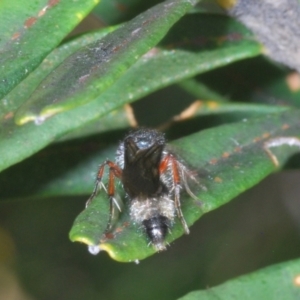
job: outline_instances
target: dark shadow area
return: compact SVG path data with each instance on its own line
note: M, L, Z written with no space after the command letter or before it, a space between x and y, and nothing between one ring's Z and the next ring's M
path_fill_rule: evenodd
M282 82L279 89L278 83L286 76L290 73L290 70L284 68L270 63L266 57L256 57L231 64L225 67L218 68L217 70L211 71L196 77L200 82L232 101L241 102L249 102L274 105L294 105L298 107L299 91L291 94L286 82Z
M92 159L96 155L103 153L104 158L109 157L113 158L115 149L119 141L124 137L125 131L118 130L82 139L78 139L65 142L57 143L46 148L38 153L18 164L11 167L0 174L0 196L2 199L32 196L46 184L66 173ZM94 170L90 170L96 174L97 170L97 165ZM103 162L99 160L99 165Z

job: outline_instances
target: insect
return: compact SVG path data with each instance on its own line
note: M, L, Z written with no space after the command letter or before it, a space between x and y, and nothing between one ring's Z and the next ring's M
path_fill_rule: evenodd
M187 180L190 178L196 181L195 177L181 161L173 153L168 150L164 134L152 129L141 128L133 131L128 134L120 144L116 152L115 162L108 160L104 161L100 166L98 172L94 190L87 202L87 206L94 199L101 187L107 192L110 203L110 211L107 226L105 232L109 232L112 228L116 209L122 211L117 201L115 191L115 179L118 178L121 182L126 195L125 201L129 206L130 217L133 222L141 227L150 242L158 252L166 249L165 238L170 231L175 221L176 216L180 221L186 234L190 232L181 209L180 193L183 188L192 197L198 200L189 187ZM107 187L103 184L102 180L106 166L109 170Z

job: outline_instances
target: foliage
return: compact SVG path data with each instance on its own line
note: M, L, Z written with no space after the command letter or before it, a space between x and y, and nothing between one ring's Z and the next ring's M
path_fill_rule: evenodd
M83 209L85 200L92 191L98 165L107 158L113 159L118 142L133 123L133 116L127 105L132 103L139 125L164 128L171 146L199 176L200 185L192 187L201 203L182 195L183 213L190 226L204 215L215 210L257 184L272 173L286 166L292 156L299 151L300 137L299 89L292 84L298 76L262 58L263 47L249 30L233 19L196 5L198 0L147 1L127 0L111 2L81 1L76 7L72 1L28 1L21 8L15 0L3 0L0 12L3 31L1 40L0 131L1 174L0 178L3 227L11 232L19 253L19 273L27 289L39 298L60 298L51 289L65 293L62 299L99 299L97 289L85 280L70 293L66 287L55 288L55 280L45 280L49 287L44 290L36 285L37 281L33 280L40 272L38 265L49 268L45 255L53 247L61 248L60 261L66 264L65 250L77 251L72 259L78 261L75 283L80 278L84 262L90 267L86 272L97 282L99 258L84 252L84 245L66 244L67 230L76 214L83 210L76 219L70 233L70 240L83 242L94 249L104 250L117 261L130 262L145 259L155 253L136 225L131 223L125 207L111 235L103 237L108 215L108 203L105 193L101 193L87 209ZM300 294L297 279L297 267L299 262L295 260L268 268L227 282L211 289L187 294L183 299L207 298L238 299L235 295L265 299L283 299L275 292L279 286L286 299L296 299ZM64 38L93 9L96 16L106 22L104 27L75 36ZM166 284L166 291L160 281L156 292L151 293L151 299L164 295L164 299L176 297L190 290L186 284L177 294L172 294L170 285ZM183 235L183 230L177 222L168 238L169 243ZM100 294L104 299L117 299L119 294L115 291ZM30 268L25 261L31 258L33 247L38 256ZM171 102L159 95L158 90L171 92ZM181 272L188 273L193 262L187 262L180 267ZM123 277L122 291L129 288L129 281ZM114 272L101 269L104 277L110 278ZM52 226L52 245L45 232ZM141 287L135 297L146 299ZM167 258L169 250L158 256ZM37 216L45 209L45 218ZM294 159L289 166L298 167ZM166 272L172 277L172 266L167 265L171 272ZM103 265L112 267L107 259ZM136 289L136 285L130 282L131 289ZM25 228L22 236L18 228ZM61 234L63 242L56 239ZM70 199L74 199L76 205L71 204ZM50 274L56 273L50 266ZM198 289L198 284L189 288ZM191 235L196 234L192 226ZM4 217L6 211L10 217Z

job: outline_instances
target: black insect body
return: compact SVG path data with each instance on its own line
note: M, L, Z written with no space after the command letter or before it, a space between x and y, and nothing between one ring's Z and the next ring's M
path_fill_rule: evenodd
M122 183L127 197L126 201L129 205L131 221L143 227L145 233L158 252L166 248L165 241L166 236L174 224L175 216L177 216L181 222L186 234L188 234L189 230L181 210L180 195L182 184L185 189L193 198L197 199L190 189L187 183L187 177L195 179L192 175L188 173L188 169L176 157L176 156L167 150L166 142L163 134L155 130L147 129L139 129L128 134L117 150L115 163L108 160L103 163L99 169L95 188L87 203L87 205L91 202L96 195L100 186L104 187L110 199L110 214L106 231L110 231L117 207L120 210L118 203L115 198L115 188L114 181L115 177L119 178ZM108 183L107 188L103 185L102 180L105 166L109 167Z

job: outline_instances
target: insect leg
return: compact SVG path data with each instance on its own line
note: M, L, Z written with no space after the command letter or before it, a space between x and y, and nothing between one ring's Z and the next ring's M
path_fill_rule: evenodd
M207 189L205 186L201 185L200 184L195 176L192 171L189 171L181 162L177 161L176 160L177 166L181 174L181 180L187 193L195 200L197 201L197 203L201 205L202 204L199 198L194 194L190 188L188 183L188 179L190 179L196 183L196 184L201 186L202 189L206 191Z
M87 201L86 203L86 207L88 207L93 200L97 194L100 186L102 186L105 190L105 187L102 182L102 179L104 171L105 166L108 164L108 161L105 161L104 163L100 165L97 175L95 186L93 191L91 195Z
M86 203L86 207L91 203L96 196L101 186L105 190L109 197L110 203L110 207L109 222L108 220L106 231L108 231L111 227L112 220L114 215L115 215L115 207L116 207L120 210L121 210L119 205L115 198L114 199L115 191L115 185L114 183L115 177L120 178L121 178L122 174L122 170L119 168L120 167L111 161L107 160L102 164L100 166L97 174L96 183L94 189L91 195L87 201ZM108 188L107 190L102 181L103 176L105 168L105 166L109 166L109 175Z
M116 165L115 164L110 162L109 166L110 166L109 172L109 176L107 193L109 197L110 205L110 211L106 229L105 232L109 231L111 229L114 217L116 213L116 209L117 207L120 212L121 210L121 209L116 199L115 198L115 177L116 177L120 178L122 174L122 170Z
M171 170L173 183L174 195L174 202L177 215L182 224L183 227L186 234L189 234L189 229L185 220L181 209L180 194L181 185L180 184L181 179L179 171L180 166L178 166L178 164L177 160L172 154L168 154L162 161L160 165L160 172L161 174L167 171L169 164L171 164Z

